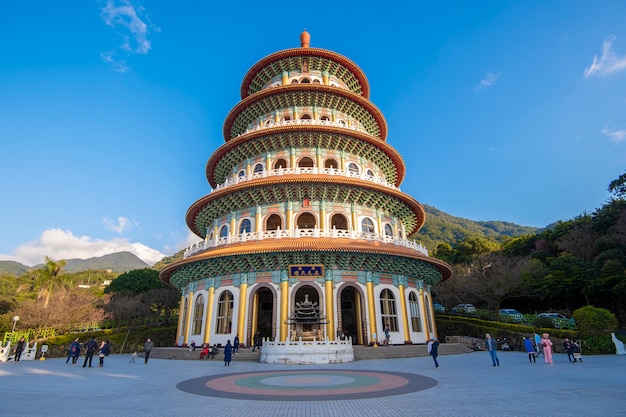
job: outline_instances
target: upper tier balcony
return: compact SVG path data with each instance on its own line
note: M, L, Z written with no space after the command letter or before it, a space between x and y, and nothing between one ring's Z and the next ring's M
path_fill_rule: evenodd
M263 178L286 175L303 174L314 174L334 176L339 176L358 179L372 182L394 190L401 191L400 188L391 183L387 182L383 177L369 175L363 172L344 171L333 168L300 167L294 168L282 168L270 170L265 170L235 177L231 176L222 184L211 190L210 193L247 181Z
M282 120L278 122L272 121L246 129L246 130L243 134L271 128L286 126L322 126L335 127L370 134L367 130L354 124L348 124L342 120L334 122L327 120L301 119L296 120Z
M414 241L373 233L361 232L349 230L327 229L319 229L301 229L281 230L281 229L257 232L243 233L235 236L229 235L225 237L216 238L199 242L186 249L183 256L184 259L202 251L224 245L239 243L255 240L261 241L264 240L290 238L323 238L332 239L343 238L355 240L363 240L373 242L379 242L388 243L407 248L412 249L425 256L429 256L428 251L422 244Z

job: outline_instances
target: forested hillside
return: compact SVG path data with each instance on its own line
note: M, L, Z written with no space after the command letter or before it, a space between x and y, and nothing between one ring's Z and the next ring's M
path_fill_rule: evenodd
M477 236L486 238L500 243L508 238L534 233L538 228L517 225L509 222L497 221L475 221L453 216L428 205L423 205L427 215L425 224L419 232L416 240L426 246L429 252L433 252L439 244L446 243L453 246L471 236Z

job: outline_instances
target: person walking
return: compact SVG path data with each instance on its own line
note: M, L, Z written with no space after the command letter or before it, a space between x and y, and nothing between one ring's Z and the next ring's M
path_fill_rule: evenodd
M254 336L253 338L253 342L254 344L252 352L254 352L257 347L260 349L261 349L262 342L261 333L260 331L257 331Z
M131 355L131 359L129 361L130 364L134 364L135 363L135 359L136 359L138 355L137 351L134 351Z
M384 339L384 346L389 346L390 335L390 331L388 325L384 328L385 341Z
M227 340L227 344L224 347L224 358L225 366L230 366L230 363L232 359L232 355L233 347L230 340Z
M21 355L25 347L25 341L24 337L21 337L18 342L15 349L14 354L15 354L14 358L14 362L19 363L21 358Z
M86 367L88 362L90 368L91 366L92 368L92 359L98 345L95 339L95 337L91 337L93 338L85 344L85 356L84 363L82 367Z
M534 334L534 339L536 350L537 356L538 358L541 354L542 356L542 351L541 338L539 334L535 333Z
M553 343L549 338L549 334L547 333L543 333L543 337L541 343L542 344L545 363L548 364L552 365L553 363L552 350Z
M99 350L99 367L103 367L104 363L104 358L110 354L110 348L109 344L107 340L103 340L100 345Z
M528 354L529 362L532 363L536 363L536 349L531 338L524 338L524 345L525 349Z
M571 342L569 338L565 338L563 343L563 347L568 356L568 360L572 363L576 363L577 361L575 357L574 356L574 344Z
M500 365L498 356L497 355L497 344L496 340L492 338L490 333L486 333L485 344L487 349L489 353L494 366L498 366Z
M428 345L428 352L433 358L435 365L436 370L439 366L437 359L439 342L436 338L429 340Z
M152 342L151 338L147 338L146 342L144 344L144 364L147 365L151 351L154 347L154 343Z
M240 342L240 340L238 334L237 334L234 339L233 344L233 354L237 355L238 353Z
M76 338L72 343L70 346L70 352L72 361L72 365L75 366L79 357L81 349L81 345L79 341L79 338Z

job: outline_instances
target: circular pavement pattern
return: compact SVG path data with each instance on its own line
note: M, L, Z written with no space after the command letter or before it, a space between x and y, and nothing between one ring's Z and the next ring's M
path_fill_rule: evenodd
M275 401L317 401L371 398L404 394L428 389L437 385L437 380L419 375L394 372L326 370L291 370L289 371L271 371L209 376L191 379L177 384L178 389L192 394L224 398Z

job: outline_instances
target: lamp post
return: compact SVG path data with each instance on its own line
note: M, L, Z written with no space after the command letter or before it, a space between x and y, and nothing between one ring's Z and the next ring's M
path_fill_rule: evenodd
M18 320L19 322L20 317L16 315L16 316L13 317L13 324L12 333L14 333L15 329L15 327Z

